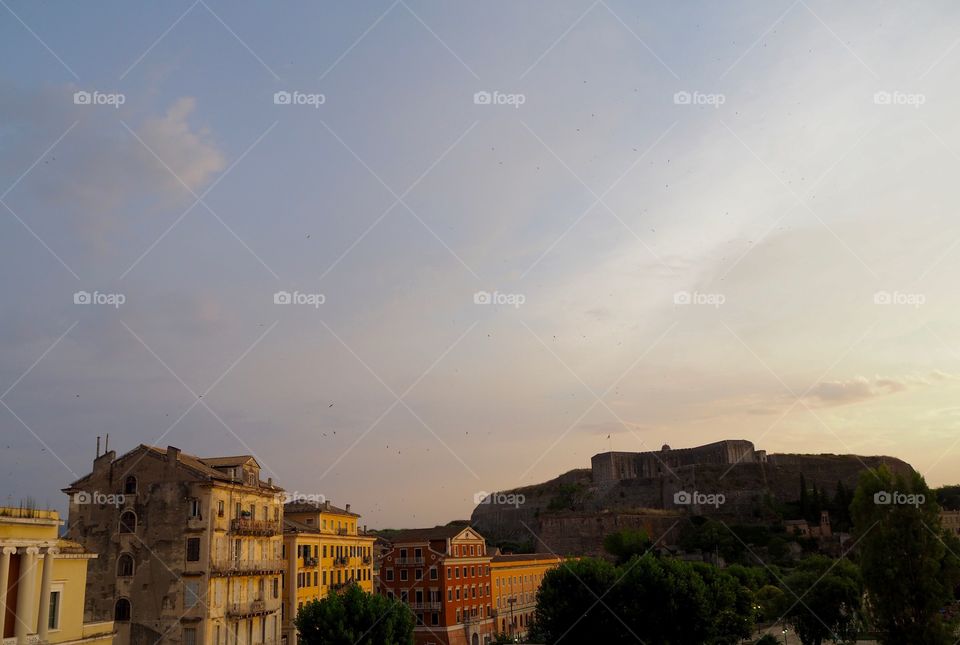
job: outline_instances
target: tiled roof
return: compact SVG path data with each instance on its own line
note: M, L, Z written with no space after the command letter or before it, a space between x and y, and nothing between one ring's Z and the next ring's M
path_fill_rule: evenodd
M359 517L361 516L351 511L346 510L333 505L326 506L326 503L302 501L288 502L284 506L284 513L322 512Z
M428 528L410 529L402 530L389 537L388 541L392 543L414 542L423 541L447 539L454 538L465 530L471 528L467 525L457 524Z
M492 556L491 563L509 563L521 561L561 561L562 557L549 553L534 553L530 554L504 554Z
M320 530L316 527L309 526L300 522L285 518L283 521L284 527L284 532L301 532L318 533Z

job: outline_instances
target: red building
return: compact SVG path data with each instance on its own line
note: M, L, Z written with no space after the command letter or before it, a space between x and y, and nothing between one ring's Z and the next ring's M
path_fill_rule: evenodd
M391 547L381 555L379 581L381 593L407 603L416 616L415 645L487 645L493 640L494 630L490 561L484 537L466 524L425 529L403 530L390 539Z

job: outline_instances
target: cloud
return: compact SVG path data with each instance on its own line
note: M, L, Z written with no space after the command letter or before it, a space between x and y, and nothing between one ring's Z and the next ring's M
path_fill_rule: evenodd
M927 376L910 375L894 378L876 376L871 379L866 377L860 376L844 380L822 381L811 390L807 397L816 400L820 405L828 406L852 404L905 391L913 387L923 387L931 385L931 381L953 380L958 377L936 369Z

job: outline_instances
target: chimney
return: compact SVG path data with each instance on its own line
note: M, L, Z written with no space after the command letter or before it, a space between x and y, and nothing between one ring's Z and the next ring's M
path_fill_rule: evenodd
M329 501L325 500L324 503L324 510L330 511L330 506L331 506Z
M172 446L168 446L166 454L169 468L176 468L179 456L181 452L180 449Z
M350 512L351 506L348 502L345 506L345 510L348 512Z
M100 436L98 435L96 439L96 458L99 458L100 454Z

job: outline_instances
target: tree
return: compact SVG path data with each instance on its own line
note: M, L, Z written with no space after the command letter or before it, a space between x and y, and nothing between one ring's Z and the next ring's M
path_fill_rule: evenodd
M549 572L544 579L538 596L535 617L539 636L547 643L622 643L640 641L668 645L685 645L689 643L724 645L736 643L750 635L752 627L751 594L733 577L711 565L656 558L649 554L642 557L635 557L618 568L603 560L587 558L566 564Z
M301 643L308 645L414 645L414 616L406 605L384 596L366 593L357 585L352 585L341 591L332 593L325 598L305 604L298 613L295 621Z
M851 508L869 612L884 644L919 643L934 645L953 643L952 628L941 618L940 611L954 599L954 590L960 580L960 563L945 545L938 507L923 477L917 473L895 475L885 466L862 473Z
M641 529L626 528L606 536L603 543L605 551L615 557L618 564L622 564L628 561L634 556L641 556L648 552L652 545L651 541L647 532Z
M796 569L784 581L785 601L789 607L784 616L794 629L804 645L819 645L828 639L836 643L854 643L861 627L861 610L863 590L861 575L856 565L846 559L834 560L821 556L812 556L802 561Z

